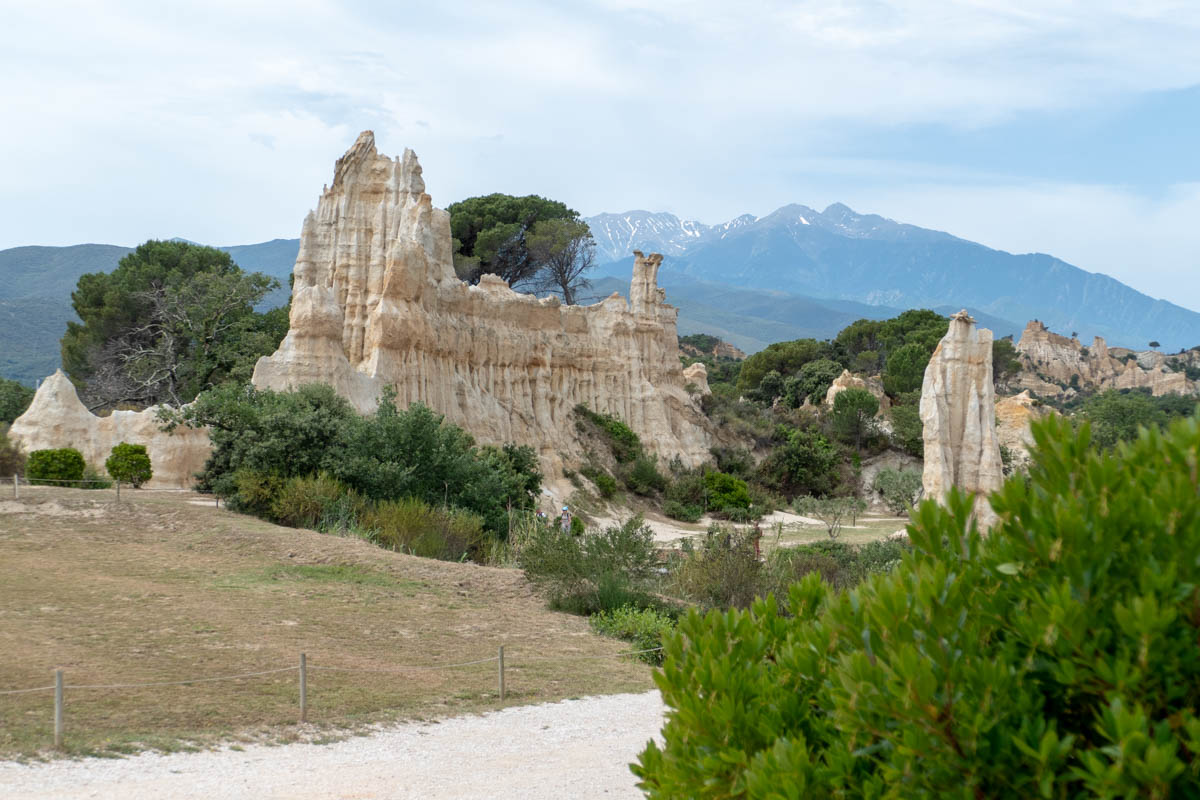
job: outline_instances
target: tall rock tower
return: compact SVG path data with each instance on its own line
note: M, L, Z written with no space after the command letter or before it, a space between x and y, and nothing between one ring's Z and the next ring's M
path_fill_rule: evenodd
M942 500L952 486L977 493L976 514L982 527L991 527L996 518L985 496L999 488L1003 480L1001 457L996 435L992 359L992 331L975 328L975 320L963 310L951 317L949 329L935 350L925 372L920 403L920 415L924 428L924 461L923 484L926 497Z

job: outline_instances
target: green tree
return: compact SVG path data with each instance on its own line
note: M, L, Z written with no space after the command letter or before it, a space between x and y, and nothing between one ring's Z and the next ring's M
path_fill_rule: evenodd
M919 415L919 392L909 392L898 396L889 413L892 424L892 441L894 445L913 456L923 459L923 424Z
M993 377L994 383L999 384L1005 383L1008 379L1017 375L1022 367L1022 363L1018 357L1018 353L1012 342L1011 336L993 340L992 352L993 362Z
M880 494L889 510L897 514L904 513L917 503L923 493L923 483L921 473L915 470L899 470L887 468L878 471L871 487Z
M802 365L791 387L785 387L785 399L790 407L799 408L806 399L815 405L823 402L830 386L837 377L841 375L843 368L841 364L828 358L821 358Z
M145 445L141 445L122 442L113 447L110 455L105 462L106 471L114 479L132 484L135 488L139 488L152 478L152 468L150 459Z
M531 259L538 269L538 288L558 292L567 305L575 304L578 291L591 287L585 273L593 268L595 260L595 244L588 225L580 220L564 219L549 219L536 222L526 235L526 244Z
M745 359L742 364L737 383L738 389L744 393L750 392L758 387L764 376L773 371L783 376L790 376L795 374L807 363L831 354L830 344L812 339L799 339L786 342L775 343Z
M810 429L782 429L780 441L758 467L759 480L768 487L793 497L796 493L826 494L832 492L839 482L838 466L840 459L837 448L818 432Z
M925 370L931 357L933 350L922 343L915 342L903 345L890 354L887 360L886 368L882 376L885 390L891 396L921 389Z
M634 769L648 798L707 797L1046 797L1191 797L1200 795L1200 661L1195 654L1200 628L1195 589L1200 583L1200 496L1196 489L1196 453L1200 448L1200 419L1177 420L1167 435L1153 429L1107 452L1092 447L1087 430L1053 417L1034 425L1035 451L1028 479L1012 478L990 500L1001 521L984 537L972 522L973 500L953 491L946 506L926 500L907 529L913 548L896 569L870 578L851 592L835 592L814 572L790 588L787 618L772 597L745 611L689 613L668 642L658 684L668 711L661 744L648 744Z
M830 540L836 540L840 534L841 528L847 520L855 517L866 509L866 503L857 497L823 497L799 496L793 502L793 507L799 515L818 519L825 527Z
M1127 391L1109 390L1090 398L1085 402L1081 412L1082 418L1090 422L1093 439L1101 448L1112 448L1118 441L1133 441L1141 427L1159 426L1164 423L1166 418L1149 394L1138 391Z
M448 209L456 253L455 260L459 278L475 284L483 274L494 274L504 279L514 289L532 284L541 267L530 254L526 237L537 222L555 219L579 222L578 213L559 202L535 195L520 197L497 193L471 198L451 204Z
M863 439L870 435L875 426L875 416L879 408L879 401L870 392L863 389L849 388L838 393L835 397L831 417L834 432L843 442L854 445L856 449L860 448Z
M279 283L264 274L243 272L224 251L177 241L148 241L123 258L113 272L82 275L72 296L73 306L82 323L70 322L61 344L63 365L91 409L126 404L142 407L165 401L177 405L191 401L202 390L248 374L258 357L274 351L287 327L279 313L256 314L253 307Z
M32 401L34 394L33 390L16 381L0 378L0 424L11 423L27 409Z

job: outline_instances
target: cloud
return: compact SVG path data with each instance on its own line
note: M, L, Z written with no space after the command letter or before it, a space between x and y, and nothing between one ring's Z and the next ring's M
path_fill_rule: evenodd
M1141 229L1164 236L1162 265L1177 264L1191 240L1168 223L1189 200L1151 201L1119 189L1048 183L1037 175L988 174L995 166L941 163L925 154L889 160L868 144L918 134L921 125L983 131L1033 112L1102 106L1121 97L1200 84L1200 5L1191 2L1081 3L1076 0L753 0L581 0L577 2L382 4L361 0L102 2L63 0L55 3L17 2L0 30L1 169L13 191L0 198L0 246L103 241L129 244L154 235L233 244L295 234L337 158L365 127L388 153L411 147L420 154L435 203L491 191L549 194L587 213L643 206L716 220L792 202L846 200L904 220L912 207L925 223L1011 249L1022 247L1036 221L1018 201L1004 209L1005 190L1037 205L1058 225L1036 240L1087 267L1107 269L1122 245L1056 205L1055 197L1091 203L1097 214L1133 214L1127 241L1145 241Z

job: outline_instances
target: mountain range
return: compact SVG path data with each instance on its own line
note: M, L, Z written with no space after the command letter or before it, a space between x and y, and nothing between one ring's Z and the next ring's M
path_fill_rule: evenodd
M662 212L632 211L621 214L601 214L587 219L597 244L597 266L590 295L599 298L616 291L627 294L634 249L667 255L659 275L669 301L680 309L680 333L712 333L751 353L772 342L804 337L827 338L858 318L886 319L907 308L926 307L946 314L965 308L999 336L1019 333L1029 319L1040 319L1056 332L1077 333L1085 343L1094 335L1104 336L1110 344L1141 348L1154 339L1167 352L1200 344L1200 314L1162 300L1155 300L1103 274L1088 272L1044 254L1013 255L937 231L858 213L839 203L820 212L802 205L787 205L764 217L744 215L712 227ZM73 315L69 297L82 273L111 270L131 248L98 243L61 247L18 247L0 251L0 375L31 384L59 366L58 340ZM263 308L284 304L299 240L277 239L256 244L224 247L244 269L264 272L280 280L281 288L264 299Z
M1169 302L1148 297L1104 274L1091 273L1046 254L1013 255L944 233L856 212L839 203L820 211L801 205L787 205L762 218L744 215L721 225L709 226L661 212L632 211L621 214L603 214L587 219L597 243L599 273L619 277L629 276L632 249L665 253L662 281L701 280L827 300L840 300L897 308L955 306L975 309L1021 327L1030 319L1040 319L1056 332L1077 333L1086 341L1099 334L1111 344L1141 348L1154 339L1167 351L1200 344L1200 314Z

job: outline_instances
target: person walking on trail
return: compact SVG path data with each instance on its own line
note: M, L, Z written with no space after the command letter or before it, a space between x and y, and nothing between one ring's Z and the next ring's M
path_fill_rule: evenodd
M572 520L570 511L568 506L564 505L562 509L561 518L561 529L563 533L570 533Z

